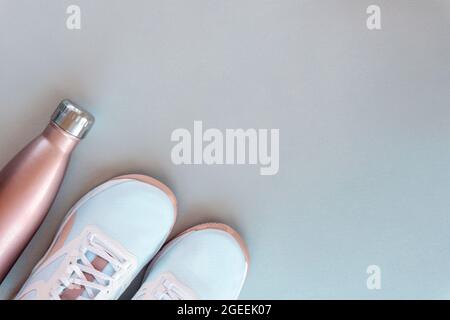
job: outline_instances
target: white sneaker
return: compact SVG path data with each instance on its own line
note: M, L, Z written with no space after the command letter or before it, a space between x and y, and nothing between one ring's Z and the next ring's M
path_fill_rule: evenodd
M146 277L141 287L135 295L133 300L183 300L206 299L236 299L239 295L246 277L249 260L248 252L242 240L236 231L224 224L208 223L191 228L181 234L168 243L153 260L148 269Z
M155 179L141 175L127 175L112 179L92 190L75 204L69 212L65 219L48 251L34 269L16 298L24 300L71 299L118 299L137 274L153 257L164 243L170 233L176 218L176 199L170 189Z

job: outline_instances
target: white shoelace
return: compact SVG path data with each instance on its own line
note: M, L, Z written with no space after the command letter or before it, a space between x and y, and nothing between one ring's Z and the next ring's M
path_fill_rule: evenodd
M136 300L190 300L197 299L196 294L192 290L181 283L170 273L164 273L159 276L153 281L148 284L147 286L143 286L133 299Z
M167 279L164 279L161 284L154 293L154 297L158 300L184 300L188 299L187 294L174 283Z
M108 293L116 280L123 274L119 271L125 270L129 267L129 263L124 257L120 255L120 251L103 241L95 234L89 234L87 243L80 248L78 256L67 265L66 275L58 280L59 285L50 292L52 299L61 300L61 295L66 289L83 288L87 296L79 295L77 299L87 300L94 299L97 295ZM110 275L96 269L87 256L88 252L103 259L109 265L113 268L114 272ZM92 275L92 282L86 276L86 275Z

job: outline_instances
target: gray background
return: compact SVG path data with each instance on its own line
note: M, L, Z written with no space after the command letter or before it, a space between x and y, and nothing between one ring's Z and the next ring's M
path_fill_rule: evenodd
M4 165L14 154L46 125L49 116L60 99L67 97L90 109L99 120L90 135L77 149L58 197L45 222L0 288L0 298L9 298L21 284L49 244L64 215L73 203L92 187L115 175L131 172L145 173L159 178L171 187L179 198L180 212L175 233L199 222L218 221L230 224L242 234L250 248L252 264L241 298L449 298L450 284L450 150L449 145L450 123L450 1L244 1L240 0L222 1L105 1L36 1L0 0L0 166ZM256 166L174 166L170 159L172 130L183 127L192 129L194 120L203 120L205 127L228 128L280 128L280 173L275 176L260 176ZM366 7L376 3L382 8L382 31L369 31L366 27ZM70 4L79 4L82 11L82 30L67 31L65 9ZM366 267L373 263L382 268L382 290L370 292L366 287Z

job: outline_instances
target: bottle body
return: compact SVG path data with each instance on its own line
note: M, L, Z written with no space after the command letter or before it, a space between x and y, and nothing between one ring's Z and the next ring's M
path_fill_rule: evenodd
M70 157L71 153L80 140L64 131L51 122L39 137L34 139L11 160L0 172L0 284L45 217L56 196L63 179Z

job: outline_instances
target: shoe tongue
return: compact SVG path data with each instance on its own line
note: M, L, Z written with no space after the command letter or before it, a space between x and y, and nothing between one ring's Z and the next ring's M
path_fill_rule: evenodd
M107 275L110 276L112 276L115 272L114 268L113 267L110 263L107 263L105 267L103 268L102 272Z
M102 258L90 252L86 252L86 256L95 269L104 273L111 276L114 272L112 265ZM74 300L81 296L85 298L90 298L87 292L83 286L72 285L63 291L60 296L62 300ZM95 279L95 277L88 273L83 273L88 281L96 283L100 283Z
M72 286L68 288L63 291L60 295L61 300L75 300L80 296L84 296L84 288L79 286L71 285Z

